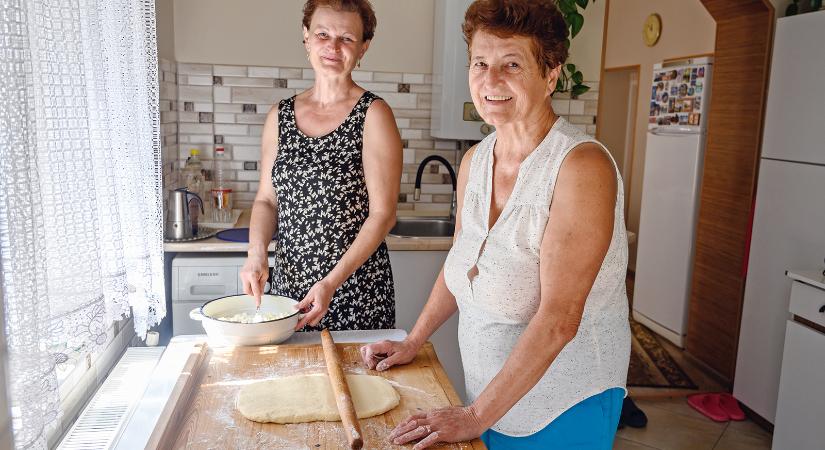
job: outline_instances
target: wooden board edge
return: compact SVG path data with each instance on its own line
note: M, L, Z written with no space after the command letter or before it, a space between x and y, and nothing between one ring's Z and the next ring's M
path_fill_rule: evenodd
M211 350L206 343L198 343L193 348L199 349L192 352L185 363L180 375L166 403L147 443L145 449L164 449L173 447L176 437L175 429L179 422L199 381L201 368Z
M462 401L458 396L455 390L437 356L432 343L428 341L422 346L421 351L430 359L435 376L442 388L452 406L464 406ZM462 443L468 445L473 449L482 450L488 449L479 438L472 441Z

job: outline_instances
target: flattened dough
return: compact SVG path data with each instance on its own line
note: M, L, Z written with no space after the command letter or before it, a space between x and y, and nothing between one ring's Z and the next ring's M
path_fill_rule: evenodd
M324 374L290 376L253 383L245 386L240 390L237 406L242 415L248 419L258 422L291 423L300 423L318 421L341 421L328 376ZM399 404L400 396L388 381L381 377L369 375L346 375L357 417L362 418L376 416L392 409Z

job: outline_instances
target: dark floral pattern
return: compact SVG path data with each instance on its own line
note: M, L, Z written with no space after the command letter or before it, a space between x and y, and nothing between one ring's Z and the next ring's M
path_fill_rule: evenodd
M272 178L278 201L278 243L275 253L275 264L271 274L273 293L301 300L313 285L329 273L351 245L369 214L369 202L362 162L363 132L367 110L372 102L380 97L366 91L342 124L329 134L315 138L304 135L295 124L294 96L279 103L279 133L278 154L272 170ZM391 328L395 327L395 307L393 282L387 246L383 241L376 251L335 292L329 310L318 327L305 327L303 331L320 329L343 330Z

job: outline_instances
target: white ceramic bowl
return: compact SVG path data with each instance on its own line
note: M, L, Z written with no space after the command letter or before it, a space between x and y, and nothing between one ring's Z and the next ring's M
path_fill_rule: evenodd
M262 295L260 313L270 313L284 316L277 319L253 323L241 323L219 319L245 313L254 315L256 311L254 297L247 295L236 295L208 301L201 306L190 311L190 318L201 322L210 340L213 345L228 345L249 346L281 343L292 335L301 314L293 307L299 302L288 297L269 295Z

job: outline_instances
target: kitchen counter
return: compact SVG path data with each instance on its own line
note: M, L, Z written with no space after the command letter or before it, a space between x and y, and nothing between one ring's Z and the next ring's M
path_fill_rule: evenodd
M136 408L126 423L113 448L120 450L144 449L151 433L146 430L153 430L161 418L162 410L172 395L187 360L197 345L208 341L206 335L182 335L174 338L166 348L152 375L151 379ZM398 329L388 330L336 331L331 332L336 343L375 342L386 339L395 340L403 340L406 336L406 331ZM283 345L297 345L320 344L320 333L316 332L294 333Z
M248 243L224 241L215 237L195 241L171 243L164 243L164 251L169 252L246 252L248 248ZM452 244L452 237L403 238L388 236L385 240L389 250L398 251L445 251L450 249ZM244 210L234 227L242 228L249 226L251 210ZM274 241L269 247L270 253L276 249Z
M825 273L818 270L786 270L786 275L790 278L820 289L825 290Z

